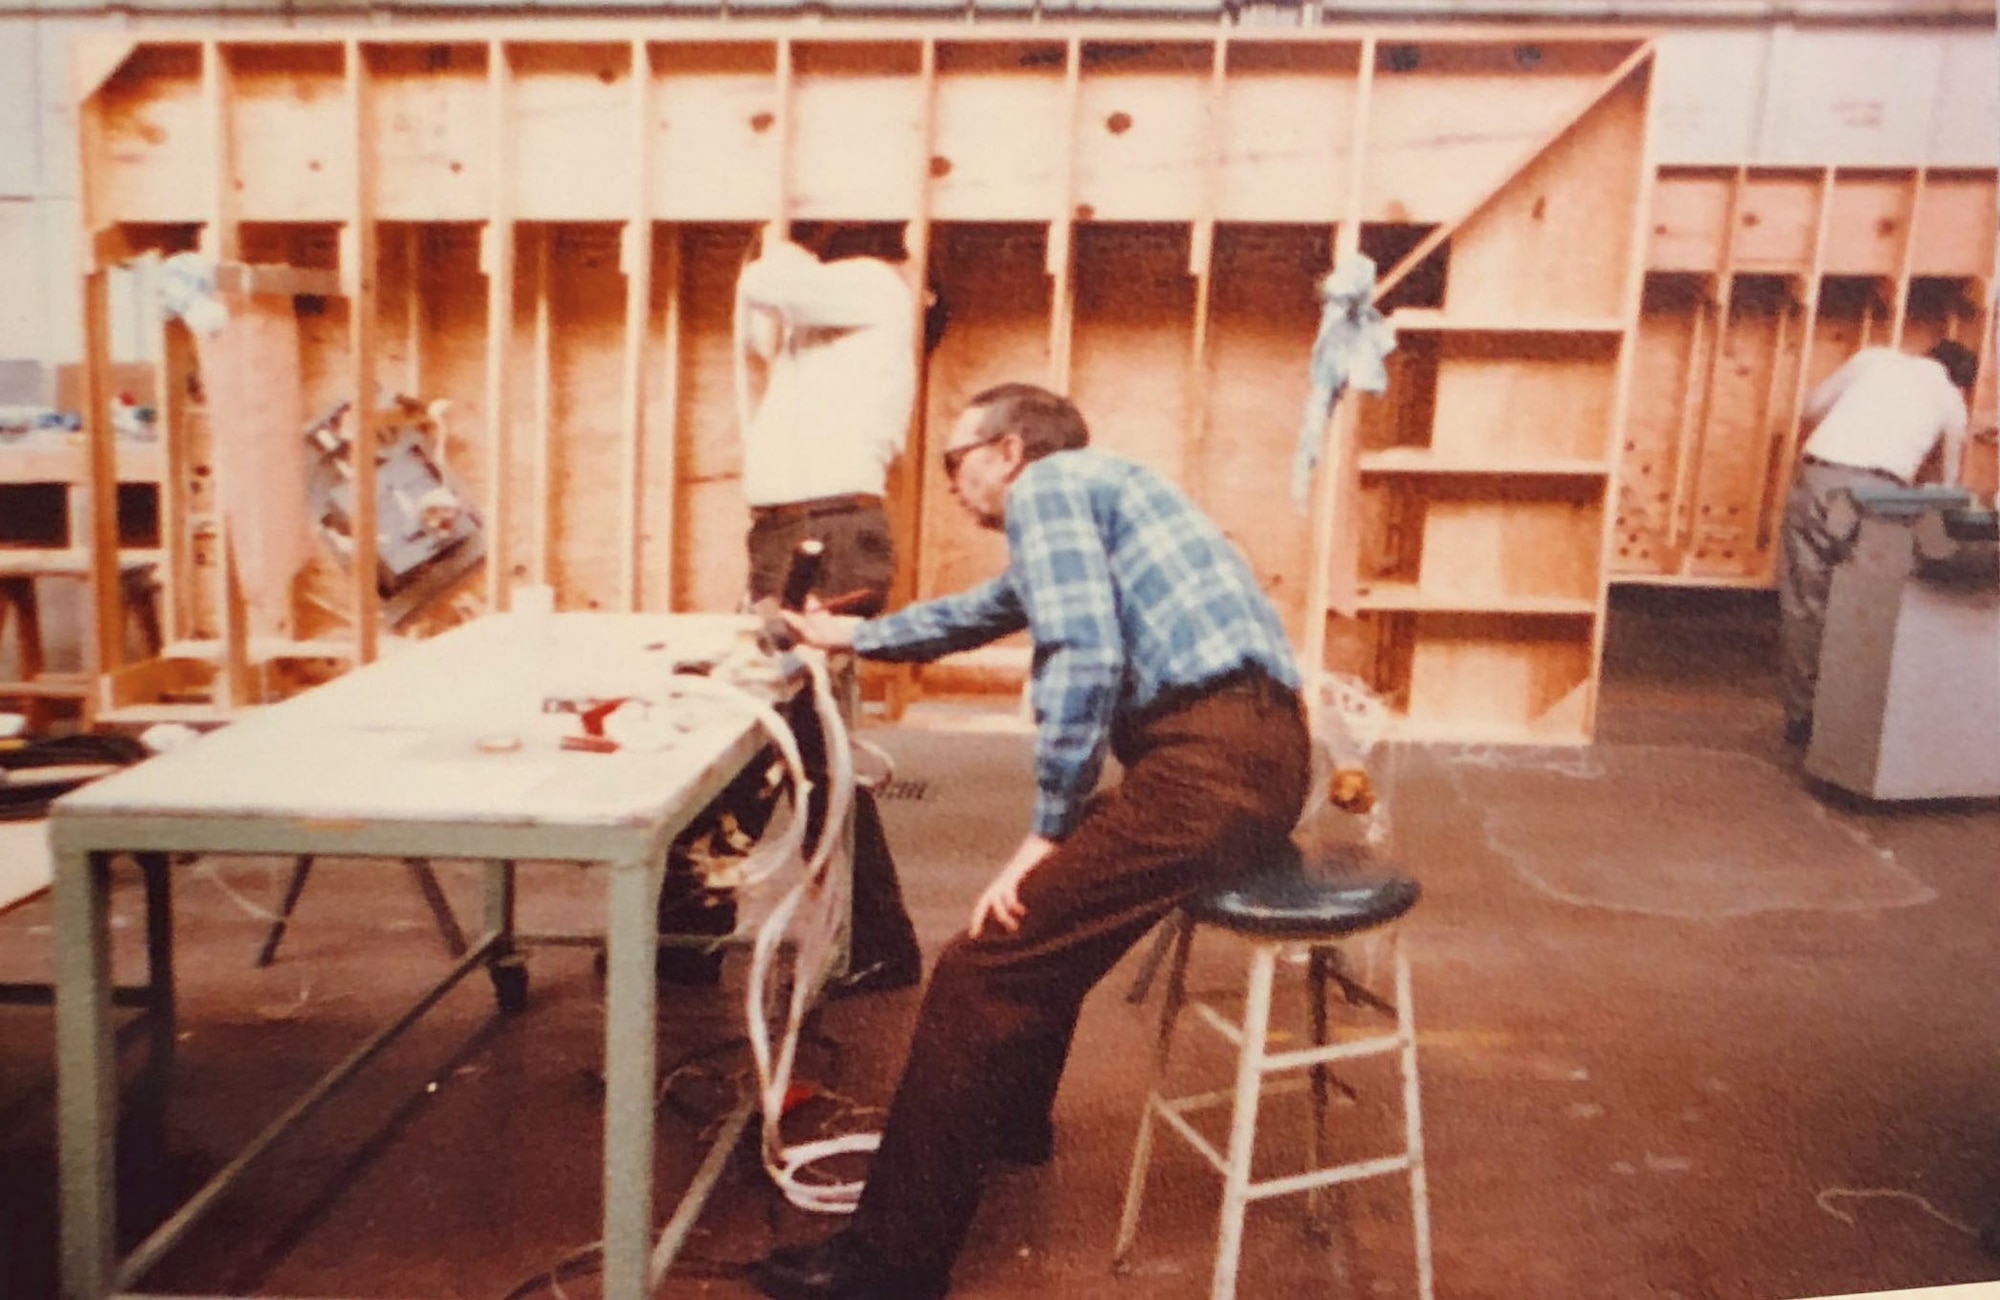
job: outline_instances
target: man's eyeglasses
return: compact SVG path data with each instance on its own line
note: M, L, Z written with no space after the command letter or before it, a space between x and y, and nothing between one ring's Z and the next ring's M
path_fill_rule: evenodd
M984 435L974 441L946 449L942 455L942 464L948 479L956 479L965 456L976 448L992 444L1006 435L1002 432Z

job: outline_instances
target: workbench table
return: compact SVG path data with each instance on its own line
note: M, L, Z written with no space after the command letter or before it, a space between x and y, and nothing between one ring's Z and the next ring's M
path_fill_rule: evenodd
M550 729L564 722L541 712L542 696L667 695L673 661L711 659L725 650L744 621L724 615L546 614L488 615L66 796L53 809L62 1287L71 1300L129 1294L239 1171L475 969L488 968L504 1010L525 998L525 970L514 925L515 862L550 860L601 863L608 867L603 1295L621 1300L650 1296L749 1112L748 1102L733 1116L657 1248L652 1240L652 1156L654 1145L656 904L669 842L761 748L751 714L713 699L687 698L672 706L677 739L663 751L598 753L563 750ZM485 933L434 988L321 1080L122 1261L114 1238L116 1096L109 916L111 858L120 852L173 862L171 855L221 853L365 857L396 866L411 857L485 860ZM492 753L512 734L523 737L521 748Z

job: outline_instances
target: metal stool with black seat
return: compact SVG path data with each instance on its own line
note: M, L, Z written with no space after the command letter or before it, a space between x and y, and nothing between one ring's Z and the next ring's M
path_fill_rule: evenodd
M1431 1251L1409 965L1397 922L1415 905L1421 892L1415 881L1379 871L1360 849L1346 848L1308 866L1294 848L1247 876L1197 895L1173 921L1171 967L1156 1043L1153 1075L1140 1125L1114 1257L1122 1272L1134 1243L1150 1163L1156 1119L1188 1141L1225 1180L1211 1297L1217 1300L1234 1296L1246 1211L1252 1202L1300 1192L1312 1193L1315 1210L1321 1190L1369 1178L1406 1173L1410 1184L1418 1296L1433 1300ZM1331 1077L1331 1063L1391 1053L1398 1055L1404 1124L1403 1150L1383 1157L1321 1166L1330 1092L1354 1093ZM1299 1070L1309 1071L1312 1119L1309 1170L1260 1180L1251 1175L1265 1076ZM1169 1098L1163 1091L1175 1030L1181 1012L1189 1007L1238 1050L1234 1089ZM1251 944L1245 1015L1240 1023L1187 993L1187 972L1195 932L1204 927L1226 932ZM1269 1039L1274 988L1281 957L1304 956L1313 1044L1297 1050L1273 1051ZM1339 946L1366 933L1379 933L1391 943L1394 1001L1383 1000L1348 973ZM1327 995L1337 987L1350 1004L1393 1018L1393 1029L1331 1043ZM1227 1104L1231 1117L1226 1151L1217 1149L1187 1118L1189 1111Z

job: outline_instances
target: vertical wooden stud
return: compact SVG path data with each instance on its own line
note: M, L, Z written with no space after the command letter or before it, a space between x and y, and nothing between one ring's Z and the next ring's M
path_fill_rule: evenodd
M93 266L83 279L83 298L86 392L86 425L91 484L89 530L91 548L93 609L92 661L87 669L100 677L116 671L123 662L123 595L119 579L118 538L116 503L116 449L112 415L112 351L108 270ZM86 724L93 709L86 703Z
M936 40L924 39L919 46L920 106L918 164L913 178L913 217L906 227L905 243L915 316L913 336L917 381L905 454L893 472L888 495L892 535L901 540L904 559L893 574L890 598L894 606L909 602L916 593L927 475L925 471L928 368L924 337L928 306L932 211L932 180L928 165L936 150L937 57ZM896 665L884 671L885 711L891 721L902 718L916 690L916 672L908 666Z
M513 386L509 352L514 326L516 229L507 202L510 151L510 81L504 46L496 41L487 46L488 211L480 242L481 269L487 278L485 404L487 415L485 472L486 484L486 604L495 612L509 608L513 560L510 523L515 503L510 481Z
M1045 268L1051 279L1051 314L1049 343L1048 386L1056 392L1067 393L1070 386L1075 303L1074 266L1074 236L1076 177L1076 144L1083 51L1081 39L1073 37L1066 42L1064 97L1064 119L1067 129L1061 147L1061 207L1048 228Z
M81 282L86 455L89 477L89 587L93 626L84 648L96 689L84 699L82 722L88 727L101 704L106 676L122 666L123 593L119 575L116 518L116 448L111 416L112 353L108 272L99 254L103 199L100 174L106 141L101 105L79 67L74 85L78 109L79 207L82 216L86 265ZM162 478L162 493L170 492L179 483Z
M554 385L552 301L553 293L552 258L558 227L551 221L536 226L535 255L535 306L533 336L534 414L531 449L530 570L534 584L549 584L552 580L552 444L554 436Z
M1308 703L1318 708L1317 678L1325 669L1327 621L1334 612L1349 617L1357 615L1358 528L1351 524L1359 515L1354 507L1359 491L1355 441L1357 397L1349 395L1338 402L1324 435L1312 500L1312 552L1309 558L1303 666L1309 680ZM1363 38L1359 50L1355 112L1348 153L1347 203L1334 233L1334 260L1359 253L1364 210L1364 189L1377 48L1375 37ZM1347 528L1335 528L1341 518L1351 522ZM1387 288L1378 283L1377 301Z
M1709 345L1691 408L1685 410L1675 454L1674 477L1669 506L1665 566L1670 571L1681 571L1692 524L1694 486L1699 475L1709 421L1713 418L1713 396L1722 357L1727 349L1732 320L1735 278L1735 247L1747 182L1746 169L1738 166L1734 175L1714 294L1703 305L1710 320Z
M1906 208L1907 213L1895 282L1892 287L1893 301L1890 331L1890 347L1901 348L1908 311L1914 262L1920 234L1918 227L1923 207L1923 198L1928 179L1928 168L1918 167L1909 181L1910 191Z
M668 611L676 609L674 584L679 516L679 395L682 358L682 231L679 225L667 225L660 235L665 253L662 274L663 314L661 416L665 426L663 486L650 511L651 527L659 537L661 609Z
M1798 362L1788 402L1781 410L1783 420L1777 433L1777 452L1756 506L1755 538L1759 551L1768 551L1773 544L1778 504L1794 472L1800 444L1799 427L1810 382L1810 361L1819 324L1819 311L1833 195L1833 170L1821 169L1810 264L1805 276L1799 314L1801 325Z
M1201 497L1198 473L1210 421L1206 367L1212 286L1212 266L1221 169L1221 133L1229 47L1225 34L1214 38L1202 142L1202 156L1196 163L1201 170L1199 207L1190 231L1189 272L1195 281L1184 407L1187 422L1183 437L1180 481L1198 501Z
M791 39L778 39L775 50L775 102L774 121L776 168L773 218L780 223L781 232L789 233L785 226L793 215L792 183L797 132L796 122L795 57Z
M404 305L405 349L405 392L419 399L424 394L422 357L426 320L422 281L424 230L421 224L412 221L404 226L403 248L405 295ZM437 449L441 459L446 449L441 445Z
M230 72L220 41L202 43L202 98L212 171L210 216L201 234L202 250L216 264L239 262L242 256L239 207L236 201L234 141L230 125L232 88ZM216 508L216 550L222 596L221 657L215 703L226 710L254 703L249 657L247 609L239 563L234 523L228 512L233 493L227 483L241 470L219 454L213 463ZM245 376L204 373L204 388L244 382Z
M651 308L652 238L650 168L651 77L647 42L631 42L631 122L632 214L624 228L619 252L626 286L619 463L625 479L621 485L617 597L623 609L635 612L641 605L640 581L645 514L644 489L645 352Z
M1640 151L1628 162L1638 170L1634 209L1639 218L1628 223L1629 246L1620 297L1620 319L1627 324L1617 343L1612 408L1597 456L1604 469L1600 485L1601 518L1598 548L1593 573L1593 613L1588 671L1584 678L1581 732L1586 737L1594 733L1607 625L1606 597L1610 559L1614 547L1617 522L1613 488L1617 459L1615 438L1628 420L1636 371L1637 328L1644 292L1647 245L1643 215L1653 210L1653 193L1657 175L1651 133L1646 131ZM1654 72L1653 47L1647 44L1643 61L1626 73L1627 78L1650 78Z
M354 185L343 246L342 268L349 300L349 342L353 388L354 435L351 443L353 500L352 609L357 664L373 662L378 652L379 601L377 579L376 451L379 413L376 395L376 353L378 257L373 110L365 48L358 40L345 42L346 77L352 138L355 142Z

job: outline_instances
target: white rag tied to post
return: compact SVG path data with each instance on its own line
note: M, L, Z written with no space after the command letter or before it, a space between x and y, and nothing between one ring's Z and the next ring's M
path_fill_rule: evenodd
M1373 260L1358 251L1341 258L1318 286L1323 310L1310 361L1312 387L1306 401L1294 459L1293 488L1295 503L1301 513L1309 512L1311 475L1317 464L1328 418L1343 393L1350 388L1375 395L1387 390L1388 376L1384 360L1395 348L1395 330L1372 301L1376 270Z

